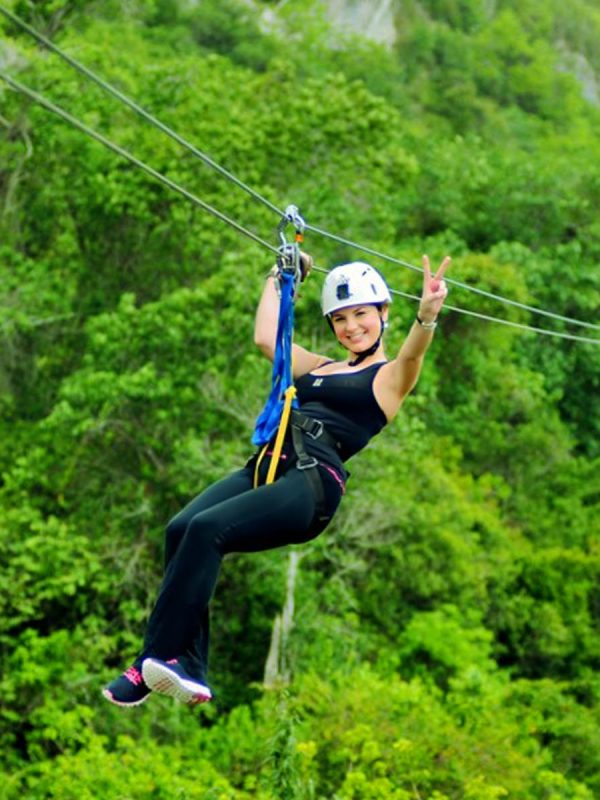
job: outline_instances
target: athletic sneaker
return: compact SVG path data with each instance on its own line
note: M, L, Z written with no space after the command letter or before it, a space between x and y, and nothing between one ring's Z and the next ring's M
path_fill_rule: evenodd
M142 673L144 681L151 690L172 697L180 702L192 705L209 701L213 698L211 691L207 686L192 678L176 660L164 661L152 658L146 658L142 664Z
M106 699L115 704L121 706L131 707L139 705L147 699L151 691L144 681L140 668L142 662L137 660L134 664L102 690L102 694Z

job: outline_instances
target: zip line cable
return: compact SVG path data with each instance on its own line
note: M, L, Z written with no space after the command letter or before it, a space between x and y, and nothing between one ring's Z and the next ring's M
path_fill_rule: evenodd
M185 197L198 206L273 253L279 255L279 249L206 203L195 195L134 156L41 95L0 70L0 78L14 89L20 92L51 112L147 173L157 180ZM483 314L458 307L445 304L446 309L478 318L537 333L589 344L600 345L600 340L549 330ZM419 297L397 290L389 290L394 294L418 301ZM327 273L323 268L313 267L316 271Z
M103 89L115 97L201 160L248 193L252 197L279 215L283 215L283 211L223 167L110 84L102 79L82 64L67 54L52 42L11 12L0 5L0 12L50 50L65 60L68 64L93 81ZM500 295L470 285L451 278L446 278L447 283L503 303L534 313L583 327L600 330L600 325L579 320L515 301ZM420 272L421 268L404 261L335 235L308 224L305 228L320 235L395 264Z
M132 163L153 177L185 197L206 211L232 227L241 233L274 253L278 255L278 249L265 240L245 228L173 181L91 128L36 92L7 75L0 69L0 77L13 88L20 92L63 119L81 131Z
M600 331L600 325L568 317L529 305L520 302L459 281L455 279L444 277L446 283L472 292L479 295L537 314L575 325ZM307 224L305 229L307 230L384 260L422 273L422 268L367 247Z
M526 331L589 344L600 345L600 339L597 339L555 331L512 321L473 311L449 304L444 302L443 311L452 311L486 321L494 322ZM391 294L397 295L418 302L422 299L418 296L388 287ZM327 275L327 270L314 266L313 270Z
M22 28L40 43L64 60L73 68L94 82L104 90L126 105L143 118L193 154L196 157L244 190L252 197L265 205L281 217L284 212L212 159L205 153L201 151L188 141L115 87L101 78L84 65L69 55L42 34L37 31L9 10L0 5L0 12L16 25Z
M130 108L205 163L281 217L283 211L208 156L121 92L68 54L9 10L0 5L0 12L7 18L65 61L72 67ZM580 320L535 307L465 283L453 278L445 278L448 284L529 312L578 326L600 331L600 325ZM422 273L422 268L331 233L323 229L307 224L306 229L316 234L389 262Z

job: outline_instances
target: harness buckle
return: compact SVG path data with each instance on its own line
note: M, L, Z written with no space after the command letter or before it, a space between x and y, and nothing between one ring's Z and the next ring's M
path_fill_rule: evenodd
M319 462L315 457L311 456L304 457L300 457L296 464L297 469L302 470L311 469L318 466Z
M315 440L321 437L324 431L324 424L321 420L317 419L313 419L312 429L310 431L308 428L304 429L308 436Z
M294 410L292 412L292 427L297 429L314 440L319 439L325 432L325 426L322 420L306 416L301 412Z

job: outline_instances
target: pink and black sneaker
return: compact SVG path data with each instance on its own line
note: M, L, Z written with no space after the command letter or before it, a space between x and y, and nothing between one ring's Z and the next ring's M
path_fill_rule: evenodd
M150 690L172 697L180 702L193 705L210 701L212 697L212 693L209 687L190 676L176 659L165 661L153 658L145 658L142 664L143 679Z
M141 670L141 661L137 661L123 673L106 686L102 691L103 696L112 703L120 706L129 707L137 706L144 702L148 697L151 691L145 682Z

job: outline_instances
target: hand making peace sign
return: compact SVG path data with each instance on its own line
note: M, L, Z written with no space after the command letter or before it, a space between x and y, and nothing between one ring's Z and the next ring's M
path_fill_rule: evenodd
M432 275L428 255L423 255L423 288L419 308L419 316L422 321L427 323L435 321L448 293L448 289L446 283L443 279L444 274L451 261L450 257L446 256L439 267L435 275Z

